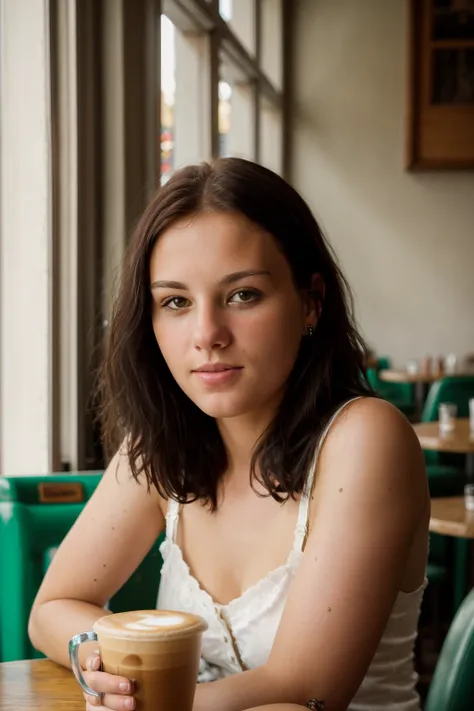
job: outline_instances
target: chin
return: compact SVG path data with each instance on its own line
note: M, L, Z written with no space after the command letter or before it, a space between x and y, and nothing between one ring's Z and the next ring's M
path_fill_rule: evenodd
M239 417L254 409L256 404L255 401L251 403L221 395L207 398L201 398L193 402L207 415L216 419L223 419Z

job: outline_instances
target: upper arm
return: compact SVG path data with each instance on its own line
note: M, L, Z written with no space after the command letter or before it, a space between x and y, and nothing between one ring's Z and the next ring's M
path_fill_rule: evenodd
M345 709L360 685L379 643L395 600L416 532L422 524L429 502L423 458L419 445L410 425L394 408L382 401L368 399L355 402L337 421L322 451L312 505L310 532L301 564L292 586L268 664L297 691L299 703L313 697L325 699L327 709Z
M97 488L57 551L37 595L35 605L57 599L76 599L102 606L119 590L143 559L164 527L164 517L160 507L158 494L153 488L148 492L145 480L139 483L132 477L125 448L121 448L111 461Z

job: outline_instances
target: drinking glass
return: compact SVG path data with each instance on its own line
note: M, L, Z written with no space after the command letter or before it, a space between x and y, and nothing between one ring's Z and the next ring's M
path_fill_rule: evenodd
M474 511L474 484L467 484L464 488L464 494L465 506L466 510L470 511Z
M457 405L452 403L440 403L439 408L439 426L440 434L443 435L449 434L453 432L455 428L457 413Z

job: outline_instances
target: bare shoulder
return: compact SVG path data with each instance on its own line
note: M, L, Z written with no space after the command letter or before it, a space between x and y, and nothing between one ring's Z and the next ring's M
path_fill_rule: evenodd
M384 438L403 437L417 444L417 439L412 427L404 415L394 406L385 400L373 397L362 397L348 403L336 419L330 431L332 435L343 432L346 437L352 432L358 436L365 436L371 438L377 435L383 434Z
M337 493L343 484L353 490L362 486L365 491L377 493L393 500L400 499L415 510L425 510L429 498L423 454L412 426L401 412L384 400L369 397L356 400L348 404L335 420L322 447L317 472L317 490L326 493L337 485Z

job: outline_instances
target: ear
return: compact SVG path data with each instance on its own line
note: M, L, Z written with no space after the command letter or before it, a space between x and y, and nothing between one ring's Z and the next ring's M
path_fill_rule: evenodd
M324 281L322 277L319 273L314 273L311 278L311 284L310 288L304 291L305 311L305 317L307 324L315 327L320 317L322 312L326 289Z

